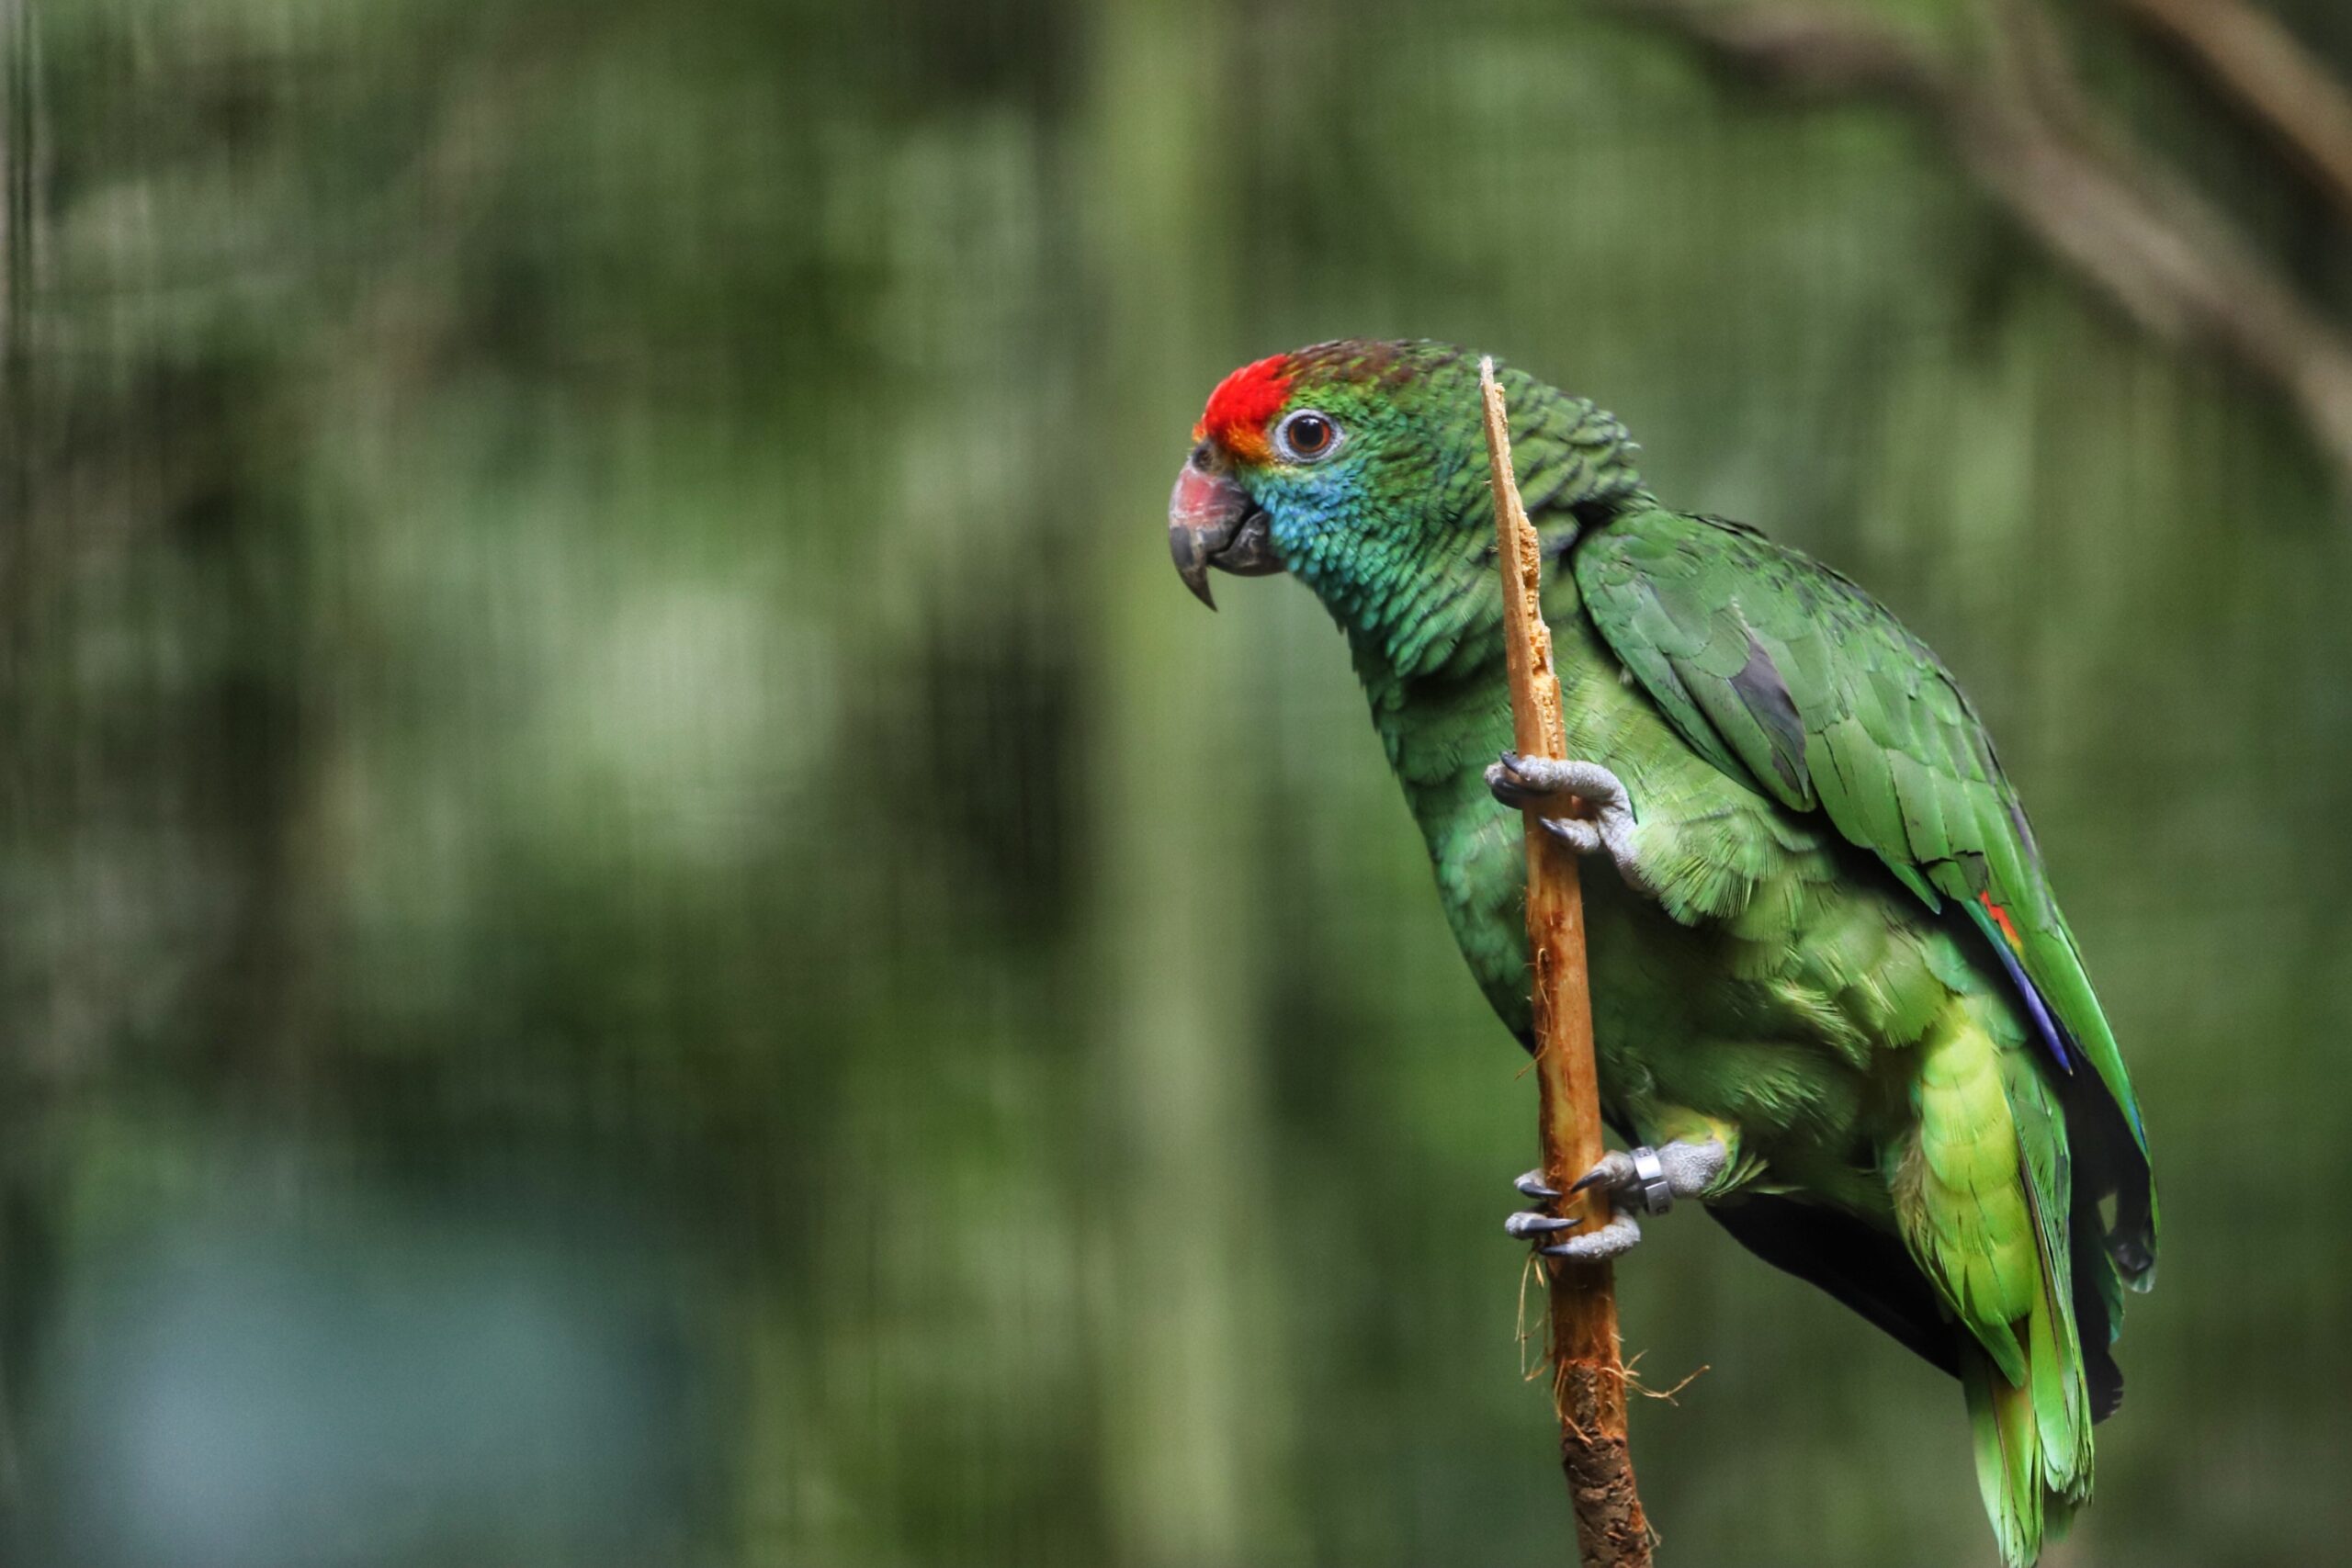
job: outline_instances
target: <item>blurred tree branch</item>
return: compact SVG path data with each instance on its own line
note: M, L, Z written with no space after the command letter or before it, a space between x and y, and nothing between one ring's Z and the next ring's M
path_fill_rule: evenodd
M2352 340L2260 253L2237 226L2154 154L2104 127L2034 0L1999 0L1984 6L1996 48L1992 69L1970 69L1856 8L1782 1L1599 0L1608 11L1683 39L1736 77L1772 90L1815 100L1875 100L1915 116L1937 136L1974 181L2064 268L2105 296L2150 335L2179 349L2217 351L2284 397L2334 467L2340 485L2352 491ZM2173 27L2174 33L2305 163L2331 180L2339 153L2332 112L2345 108L2345 92L2264 17L2273 35L2266 45L2209 18ZM2116 0L2150 21L2188 12L2244 10L2235 0Z
M2340 82L2275 18L2240 0L2113 0L2120 9L2167 41L2233 99L2239 108L2277 140L2283 151L2326 193L2346 223L2352 223L2352 88Z

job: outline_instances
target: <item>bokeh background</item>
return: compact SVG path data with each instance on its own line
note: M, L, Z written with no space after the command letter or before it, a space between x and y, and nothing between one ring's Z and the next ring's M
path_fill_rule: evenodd
M1333 334L1439 335L1499 353L1621 413L1669 501L1750 519L1858 575L1940 649L1990 716L2134 1066L2168 1183L2163 1280L2129 1314L2125 1411L2099 1434L2099 1501L2053 1564L2334 1562L2352 1524L2352 1271L2342 1195L2352 1190L2351 513L2341 475L2275 388L2193 342L2162 342L2031 239L1919 119L1885 102L1796 102L1728 81L1681 41L1565 0L6 0L0 125L0 1553L42 1568L1273 1567L1560 1563L1571 1547L1546 1396L1522 1381L1521 1256L1498 1229L1532 1149L1532 1085L1454 955L1334 631L1295 584L1229 581L1211 618L1168 569L1163 498L1207 389L1239 361ZM1620 1277L1629 1347L1663 1400L1635 1410L1635 1453L1668 1565L1989 1564L1956 1389L1690 1213L1658 1224ZM2109 128L2161 152L2324 313L2352 297L2352 265L2324 196L2176 54L2089 0L2052 13ZM1967 70L1984 27L1973 8L1915 0L1873 10ZM2332 0L2276 0L2306 49L2352 72L2352 14Z

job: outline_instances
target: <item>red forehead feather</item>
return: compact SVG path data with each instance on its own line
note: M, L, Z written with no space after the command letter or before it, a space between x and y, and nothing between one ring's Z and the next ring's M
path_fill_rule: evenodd
M1214 438L1229 449L1247 456L1262 456L1266 448L1264 425L1288 399L1293 380L1285 372L1290 355L1277 354L1233 371L1214 390L1194 433L1195 439Z

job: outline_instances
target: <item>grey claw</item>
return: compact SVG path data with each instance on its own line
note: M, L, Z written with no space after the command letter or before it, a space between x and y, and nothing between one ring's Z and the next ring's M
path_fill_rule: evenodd
M1498 763L1490 765L1485 770L1485 779L1490 792L1498 801L1508 807L1521 808L1544 797L1544 792L1532 786L1519 773L1520 757L1513 751L1505 751Z
M1528 1171L1514 1179L1512 1186L1522 1195L1532 1199L1554 1200L1562 1196L1561 1192L1548 1184L1541 1168Z
M1581 1192L1597 1186L1604 1186L1614 1191L1632 1185L1637 1171L1634 1156L1623 1150L1610 1150L1573 1185L1572 1191Z
M1588 1234L1535 1249L1544 1256L1562 1258L1583 1262L1605 1261L1623 1255L1639 1242L1641 1235L1637 1221L1628 1213L1618 1211L1607 1224Z
M1650 886L1637 861L1637 817L1626 785L1607 768L1589 761L1521 757L1505 752L1503 760L1486 771L1489 789L1504 805L1528 807L1572 795L1582 801L1589 816L1544 819L1545 829L1579 854L1608 853L1632 887L1649 891Z
M1580 855L1596 854L1608 847L1596 823L1578 818L1544 818L1544 826L1546 831Z
M1523 1240L1573 1227L1577 1221L1532 1211L1523 1211L1510 1214L1505 1223L1506 1234L1514 1239Z

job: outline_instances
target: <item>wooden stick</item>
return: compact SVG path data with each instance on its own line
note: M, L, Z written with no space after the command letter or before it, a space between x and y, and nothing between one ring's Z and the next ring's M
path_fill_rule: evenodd
M1651 1561L1649 1531L1635 1486L1627 1436L1625 1373L1621 1361L1611 1266L1549 1259L1550 1352L1563 1466L1572 1494L1583 1568L1646 1568ZM1544 829L1532 808L1524 818L1527 866L1526 914L1532 964L1542 1166L1551 1185L1563 1191L1605 1153L1594 1059L1578 865L1574 852ZM1566 754L1561 695L1542 606L1540 547L1514 481L1503 394L1486 358L1480 375L1505 604L1505 637L1516 748L1521 755L1563 759ZM1595 1193L1562 1200L1562 1213L1590 1224L1606 1221L1605 1199Z

